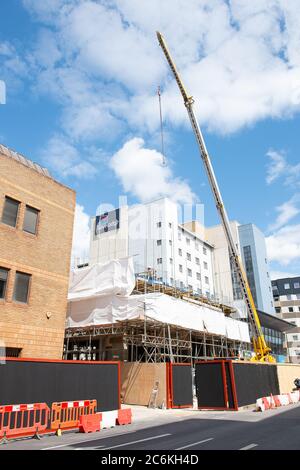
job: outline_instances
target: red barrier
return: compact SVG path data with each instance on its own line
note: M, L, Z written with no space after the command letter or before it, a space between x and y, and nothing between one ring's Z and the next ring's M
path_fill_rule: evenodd
M83 415L92 415L96 413L97 404L97 400L83 400L81 401L65 402L53 403L51 410L51 429L54 430L70 428L75 428L79 426L80 417Z
M132 413L131 409L119 409L118 412L118 416L116 420L116 424L118 425L122 425L131 424L132 420Z
M30 404L10 405L0 406L0 438L5 441L7 438L11 438L23 436L30 436L30 435L38 437L39 432L46 430L48 424L50 411L46 403L36 403L34 404Z
M95 413L97 414L88 415L84 415L80 416L79 428L79 432L82 433L87 433L100 431L101 427L102 415L102 413Z
M272 397L275 404L275 407L280 407L281 405L281 403L279 397L276 395L273 396L272 394L271 397Z

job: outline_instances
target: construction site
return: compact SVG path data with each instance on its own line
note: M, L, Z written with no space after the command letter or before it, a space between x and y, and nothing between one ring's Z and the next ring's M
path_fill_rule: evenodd
M300 386L292 392L298 368L288 362L284 340L285 331L296 326L284 320L272 321L273 300L263 236L250 225L229 220L205 142L193 108L194 100L186 90L163 37L158 31L157 39L180 91L192 128L220 221L220 226L206 227L197 220L179 220L177 205L168 197L130 206L125 205L109 211L98 213L90 219L90 248L88 260L74 265L69 273L69 267L75 198L68 188L59 188L69 207L60 207L57 201L49 205L60 209L59 221L68 220L68 245L56 247L62 265L59 272L49 270L47 283L56 293L60 282L61 289L53 306L45 309L45 296L39 298L38 279L46 274L42 266L27 266L28 274L13 260L0 269L3 302L19 301L26 308L33 290L37 329L49 341L47 357L31 357L22 343L13 343L16 333L8 331L10 358L5 354L0 370L0 444L11 438L32 436L39 438L39 432L61 436L61 430L77 430L88 433L132 423L132 412L128 405L138 405L164 410L187 408L193 410L237 411L255 405L259 411L300 402ZM20 250L39 237L38 224L45 221L63 238L65 225L61 224L61 233L49 219L42 219L49 208L33 207L23 199L33 192L36 183L34 179L29 189L3 198L3 222L20 237L26 232L34 236L25 241ZM24 171L35 171L35 178L44 177L54 187L53 194L58 198L57 184L44 169L32 165L22 157L1 147L5 167L15 164ZM262 253L264 261L262 270L264 278L260 285L256 284L254 264ZM259 251L247 239L255 232L261 244ZM158 89L162 145L163 145L161 93ZM45 237L41 261L52 242ZM260 316L259 303L271 309ZM58 264L53 254L51 260L56 270ZM63 346L52 351L54 341ZM39 351L39 343L28 351ZM19 332L20 338L27 327L22 326ZM22 223L17 218L21 206ZM66 319L62 313L62 307L66 307ZM46 180L39 180L44 188ZM44 204L50 204L45 195ZM9 187L18 186L10 182ZM266 295L260 295L263 288Z
M168 284L162 277L156 277L156 271L144 265L145 273L136 273L131 258L114 259L111 263L99 263L99 249L110 255L112 245L115 253L128 255L126 248L131 242L128 232L128 227L123 228L124 221L120 219L120 209L96 217L91 245L98 236L105 235L97 245L98 263L75 270L70 284L66 337L64 352L64 359L99 360L120 359L124 361L163 362L177 363L212 358L244 358L249 350L252 339L253 354L247 356L258 362L275 362L264 336L255 304L248 281L243 268L219 188L198 122L193 109L194 100L186 91L163 37L157 33L159 43L180 90L192 127L220 218L228 247L232 276L237 281L247 314L243 322L231 317L236 309L214 300L209 274L205 277L207 293L203 296L203 289L198 287L196 294L192 285L181 289L172 276ZM208 246L194 235L196 246L200 243L206 256L203 266L209 271ZM122 230L127 233L127 240L121 240ZM174 234L168 243L172 248L174 244ZM156 242L158 246L164 244L161 238ZM155 225L161 228L163 222L159 221ZM187 268L188 275L192 276L192 270ZM169 229L174 225L173 221L168 223ZM157 258L158 264L163 262L163 258ZM191 255L187 252L187 257L191 260ZM173 254L169 261L173 264ZM201 325L195 327L200 319ZM202 278L199 271L197 278ZM161 96L159 91L159 98L161 106ZM115 248L118 242L120 249ZM187 238L189 246L191 240Z
M161 317L153 318L153 307L146 301L163 295L173 298L173 305L179 302L184 313L186 306L191 306L196 314L205 308L207 312L218 312L219 318L230 323L235 323L229 317L233 309L225 305L218 304L202 297L194 295L190 292L184 293L178 289L166 286L150 278L149 275L137 275L129 303L134 299L138 313L138 317L133 319L119 320L115 323L100 325L86 325L78 327L66 328L64 359L79 360L115 360L159 363L164 362L192 362L199 359L216 358L243 358L246 350L250 354L249 338L246 333L242 338L238 331L230 337L230 333L218 334L216 327L210 330L209 325L203 325L202 331L192 328L187 328L180 324L165 322L167 318L161 312ZM79 310L79 303L71 302L68 311L71 318L74 309ZM247 331L246 322L243 326Z

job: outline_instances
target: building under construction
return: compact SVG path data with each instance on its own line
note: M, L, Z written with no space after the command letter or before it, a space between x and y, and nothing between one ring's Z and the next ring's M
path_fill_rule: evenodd
M165 285L153 278L151 272L143 273L135 276L133 272L133 264L130 257L100 265L79 269L74 272L72 284L70 289L64 355L64 359L83 360L113 360L149 362L189 362L200 359L222 357L242 357L250 348L248 324L231 318L232 308L212 301L204 297L195 295L191 292ZM112 277L108 280L108 271ZM126 273L126 282L124 282L124 273Z

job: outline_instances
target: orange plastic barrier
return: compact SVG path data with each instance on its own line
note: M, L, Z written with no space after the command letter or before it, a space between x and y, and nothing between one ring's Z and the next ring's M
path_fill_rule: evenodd
M0 406L0 438L4 441L8 438L23 436L30 436L30 435L38 437L38 432L46 430L48 424L50 411L46 403L37 403L33 404L10 405Z
M83 433L87 433L100 431L101 427L102 415L102 413L95 413L97 414L87 415L82 415L80 418L79 428L79 432Z
M63 402L57 402L52 404L51 413L51 430L54 430L79 427L80 417L83 415L92 415L96 413L97 404L97 400L81 400L83 401Z
M118 412L118 416L116 420L116 424L118 425L122 425L131 424L132 420L132 413L131 409L119 409Z

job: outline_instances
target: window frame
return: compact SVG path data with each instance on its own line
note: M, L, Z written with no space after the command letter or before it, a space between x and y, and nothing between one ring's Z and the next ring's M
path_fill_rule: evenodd
M26 204L25 207L24 214L22 231L27 234L33 236L38 236L40 219L40 210L28 204ZM31 209L37 212L37 217L36 222L35 233L30 232L24 229L24 228L26 213L27 208L30 209Z
M5 225L6 227L10 227L12 229L17 229L19 224L20 210L21 204L23 204L19 200L7 195L5 195L4 198L4 203L2 209L1 219L1 223ZM5 208L5 204L6 200L10 200L18 204L17 209L16 217L14 226L7 223L3 221L3 217Z
M31 292L32 278L32 274L20 271L16 271L15 274L14 282L14 286L12 296L12 301L18 305L27 306L29 305L30 296ZM25 302L18 300L15 298L17 281L17 274L25 275L29 277L26 302Z
M7 297L7 290L10 277L10 269L2 266L0 266L0 270L3 270L7 271L7 277L5 282L4 293L3 297L0 298L0 302L5 302Z

